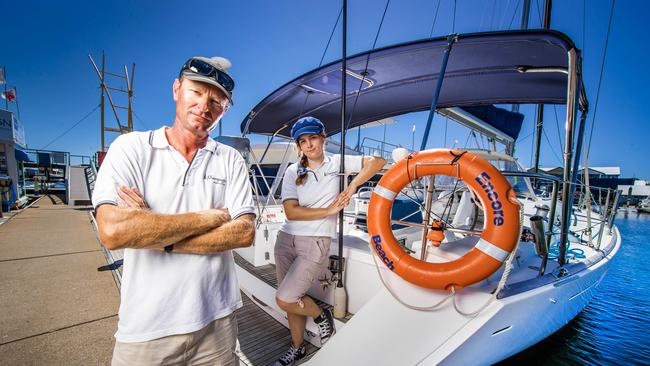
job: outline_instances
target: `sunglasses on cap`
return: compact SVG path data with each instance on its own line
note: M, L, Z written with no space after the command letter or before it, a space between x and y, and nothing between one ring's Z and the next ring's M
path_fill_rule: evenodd
M181 75L185 70L189 70L194 73L211 78L224 88L228 93L232 93L234 86L234 81L228 74L208 63L198 59L192 59L188 60L183 66L181 70Z

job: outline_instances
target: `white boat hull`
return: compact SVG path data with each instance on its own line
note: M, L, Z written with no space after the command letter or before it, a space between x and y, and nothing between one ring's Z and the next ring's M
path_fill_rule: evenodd
M458 313L449 301L441 308L435 311L422 311L410 309L400 303L384 288L358 312L306 365L489 365L500 361L528 348L554 333L574 318L587 305L609 267L609 263L620 247L620 236L616 233L615 246L607 256L591 266L573 274L569 273L564 279L494 301L476 317L467 317ZM470 292L459 299L459 307L466 311L475 310L489 298L488 294L479 294Z

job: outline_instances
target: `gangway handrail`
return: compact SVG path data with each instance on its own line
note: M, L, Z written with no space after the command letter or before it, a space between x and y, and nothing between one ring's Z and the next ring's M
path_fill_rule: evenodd
M92 165L93 160L91 156L85 155L70 154L69 157L69 164L72 165L72 158L81 158L81 164L78 165ZM86 161L87 158L87 163Z

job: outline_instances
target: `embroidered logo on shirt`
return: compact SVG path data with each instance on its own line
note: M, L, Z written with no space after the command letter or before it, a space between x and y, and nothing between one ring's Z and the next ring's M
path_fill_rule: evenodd
M216 177L211 175L206 175L205 179L207 180L211 180L214 184L226 185L226 180L221 178Z

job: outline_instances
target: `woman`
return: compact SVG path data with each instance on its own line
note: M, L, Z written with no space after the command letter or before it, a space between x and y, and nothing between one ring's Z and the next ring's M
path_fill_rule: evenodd
M379 172L387 161L377 157L346 156L345 163L346 173L358 173L345 190L339 194L339 181L340 155L328 156L324 155L325 129L321 121L313 117L305 117L298 120L292 127L291 136L296 142L300 157L300 161L288 167L284 176L282 190L282 200L287 220L278 233L275 248L276 269L279 286L276 296L277 303L281 309L287 312L292 342L290 348L274 365L283 366L290 365L305 356L304 335L307 317L312 317L319 329L322 344L335 332L333 317L329 309L321 309L306 293L318 276L326 268L331 240L336 235L337 213L347 206L350 198L362 184Z

